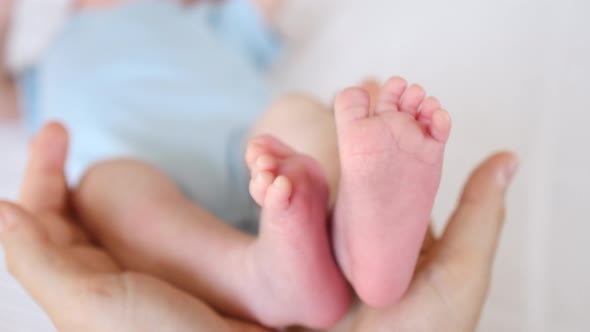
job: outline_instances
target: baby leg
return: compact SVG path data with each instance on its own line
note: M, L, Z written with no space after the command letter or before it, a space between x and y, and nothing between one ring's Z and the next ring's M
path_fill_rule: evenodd
M246 307L236 299L243 286L233 283L240 274L234 270L242 266L244 249L254 242L252 238L226 225L202 208L189 201L163 172L147 163L131 160L113 160L97 164L89 169L74 192L73 204L84 225L100 243L108 249L122 265L129 269L153 274L197 295L211 304L229 314L247 316Z
M317 161L321 167L328 181L330 193L329 207L333 208L338 191L340 179L340 165L337 133L333 109L313 98L305 95L291 94L280 98L272 104L259 120L251 132L251 138L263 135L269 135L278 139L299 153L306 155ZM370 80L363 83L362 87L374 97L378 94L380 87L376 81Z
M224 313L275 327L295 324L318 328L330 326L340 319L348 307L348 288L332 257L326 231L327 186L314 162L287 149L277 141L267 142L261 140L250 148L250 155L262 151L265 159L271 158L270 164L261 163L258 172L272 178L266 185L259 181L257 188L263 207L260 236L256 239L234 229L186 199L160 171L142 162L123 160L105 162L90 169L75 194L75 205L82 220L102 244L127 268L153 274L191 292Z
M294 150L310 157L319 163L328 181L330 192L330 206L334 204L338 188L340 173L340 168L338 152L338 144L333 111L315 99L301 95L288 95L277 100L260 119L252 131L251 136L255 137L263 135L269 135L283 142Z

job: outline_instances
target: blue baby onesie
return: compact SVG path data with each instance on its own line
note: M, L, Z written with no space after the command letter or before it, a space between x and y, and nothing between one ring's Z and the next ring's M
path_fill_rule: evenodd
M71 150L67 168L68 179L74 186L90 165L102 160L122 157L135 158L149 162L166 172L188 196L227 222L247 228L256 218L256 211L246 189L248 178L243 161L244 145L248 130L270 101L271 93L265 74L278 49L277 44L248 0L226 1L221 5L208 4L186 7L171 1L143 0L103 10L85 11L74 16L39 64L21 78L21 90L33 129L51 119L59 120L67 126L71 135Z

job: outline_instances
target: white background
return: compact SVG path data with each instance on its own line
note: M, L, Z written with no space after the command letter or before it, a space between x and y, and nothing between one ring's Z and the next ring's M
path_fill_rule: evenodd
M520 155L522 166L510 194L508 216L496 264L491 292L479 330L483 332L557 331L564 332L588 331L590 324L587 311L590 306L590 245L586 239L590 228L590 96L587 91L590 87L590 2L582 0L549 1L545 0L447 1L326 0L322 1L301 0L290 2L280 22L287 41L285 56L275 71L276 82L286 91L295 90L313 94L329 103L338 88L355 83L368 76L384 79L393 74L402 75L423 85L432 94L438 96L453 116L454 128L448 150L444 176L434 215L440 229L453 207L465 178L473 167L486 156L496 150L511 149ZM0 270L0 332L35 332L52 331L47 322L5 272ZM0 197L14 197L25 156L24 133L15 125L0 125Z

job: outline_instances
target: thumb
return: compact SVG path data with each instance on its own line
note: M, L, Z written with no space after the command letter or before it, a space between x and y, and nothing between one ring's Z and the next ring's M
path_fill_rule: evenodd
M518 163L516 157L510 153L498 153L481 164L472 174L466 185L457 208L448 225L441 239L433 248L432 255L422 270L424 278L419 279L431 282L429 290L435 289L438 297L443 300L444 306L439 306L440 302L432 302L437 305L436 310L444 308L443 315L447 318L452 317L453 328L442 330L457 331L475 331L486 296L489 284L491 270L504 219L505 195L510 181L516 170Z
M498 153L484 162L475 170L466 184L458 206L446 229L440 242L441 250L453 253L451 259L455 259L469 270L473 270L479 268L480 272L488 273L492 266L504 219L505 195L512 177L516 171L518 164L517 158L512 153Z
M39 213L50 212L61 213L65 212L67 201L68 190L64 173L64 167L67 153L68 143L68 134L65 128L59 123L47 123L40 131L34 139L30 147L30 154L22 187L20 201L23 207L34 213Z

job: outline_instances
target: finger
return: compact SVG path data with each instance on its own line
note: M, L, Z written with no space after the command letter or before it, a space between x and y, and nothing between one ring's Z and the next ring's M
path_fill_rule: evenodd
M71 285L73 285L79 270L71 260L64 256L66 252L55 247L44 230L34 218L22 209L9 203L0 203L0 241L4 249L8 271L15 277L37 302L46 309L58 307L71 292Z
M59 124L55 123L50 123L45 126L33 140L30 149L30 155L21 192L20 202L25 208L33 213L54 212L64 212L67 205L67 187L64 172L64 166L67 153L67 145L68 137L65 128Z
M518 160L513 154L505 152L496 154L483 163L474 171L466 185L458 206L441 239L440 248L452 253L451 259L461 260L461 264L466 264L470 266L480 266L491 269L504 219L505 195L510 182L518 167Z
M378 97L379 95L380 89L380 85L378 81L373 79L371 79L364 82L363 81L362 88L369 94L370 98L370 108L371 114L374 114Z
M39 133L31 144L30 158L21 193L21 201L24 207L34 213L42 213L43 217L38 220L46 231L52 243L58 246L69 245L76 243L88 243L88 237L80 228L70 224L56 214L66 211L68 190L63 170L67 151L67 143L68 137L65 128L57 123L49 123Z

